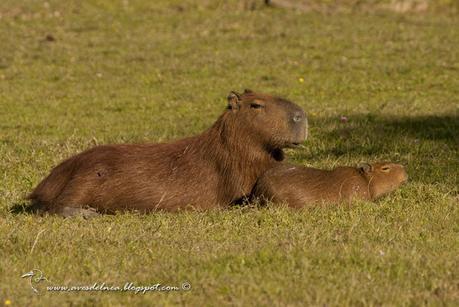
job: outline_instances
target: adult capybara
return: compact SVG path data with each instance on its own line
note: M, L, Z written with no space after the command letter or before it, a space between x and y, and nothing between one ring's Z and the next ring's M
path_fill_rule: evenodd
M284 203L291 207L302 207L306 205L323 202L332 203L343 202L341 201L349 202L355 199L374 200L396 189L402 184L407 181L408 177L404 167L399 164L378 162L373 164L364 164L357 168L351 167L339 167L330 171L279 163L279 165L269 170L261 176L256 185L253 192L254 196L260 197L263 202L270 201L277 203Z
M42 181L28 197L39 211L65 215L84 214L93 212L110 212L124 210L136 210L143 212L159 209L173 211L189 207L199 209L205 209L227 205L249 194L259 176L283 159L283 148L297 145L305 140L307 135L307 121L304 111L294 103L281 98L245 90L242 95L232 91L228 97L228 107L211 128L199 135L169 143L109 145L98 146L71 157L60 164Z

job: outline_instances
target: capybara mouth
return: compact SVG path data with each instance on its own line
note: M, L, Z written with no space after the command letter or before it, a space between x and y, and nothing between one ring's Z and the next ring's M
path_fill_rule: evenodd
M287 148L296 148L300 147L301 143L297 142L292 142L288 144L287 143Z

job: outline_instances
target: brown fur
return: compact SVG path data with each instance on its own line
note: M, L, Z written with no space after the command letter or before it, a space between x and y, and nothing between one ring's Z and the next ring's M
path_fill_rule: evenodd
M115 145L106 145L95 147L69 158L53 169L48 177L41 182L28 197L42 211L61 214L77 211L73 209L89 207L100 212L111 212L121 210L138 210L143 212L158 209L173 211L189 207L204 209L226 205L250 193L258 177L267 170L283 159L282 148L305 141L307 130L307 121L303 110L293 103L283 99L246 90L243 94L231 93L228 98L228 108L218 119L211 128L199 135L169 143L137 145L133 144Z
M330 171L284 164L280 164L276 167L267 171L258 181L254 189L254 195L262 198L262 201L271 201L277 203L285 203L289 206L298 208L310 204L323 202L332 203L343 202L341 201L349 202L356 199L374 200L396 189L408 179L407 174L403 166L398 164L381 163L367 164L357 168L349 167L339 167Z

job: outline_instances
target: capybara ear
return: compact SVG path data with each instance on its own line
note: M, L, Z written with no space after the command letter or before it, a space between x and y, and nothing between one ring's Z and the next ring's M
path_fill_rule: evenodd
M373 171L373 166L371 164L367 163L363 163L359 165L358 168L361 173L363 173L367 174Z
M371 164L367 163L363 163L359 165L358 168L361 173L367 174L372 172L373 170L373 166Z
M237 111L240 107L240 96L237 92L233 91L231 91L227 97L228 105L228 109L230 109L234 111Z
M244 94L247 94L252 93L254 92L250 89L244 89Z

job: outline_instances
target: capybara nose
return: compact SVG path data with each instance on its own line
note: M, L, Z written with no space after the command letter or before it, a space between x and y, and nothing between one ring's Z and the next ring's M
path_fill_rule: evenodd
M296 123L301 122L303 120L304 116L303 114L299 112L295 112L294 116L293 117L293 121Z
M295 113L292 119L294 124L294 128L295 134L294 139L296 140L292 143L296 143L298 144L303 142L307 139L308 135L308 123L307 118L303 112L295 112Z

